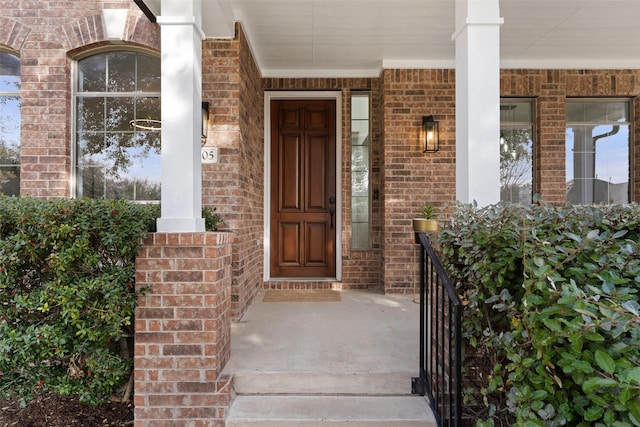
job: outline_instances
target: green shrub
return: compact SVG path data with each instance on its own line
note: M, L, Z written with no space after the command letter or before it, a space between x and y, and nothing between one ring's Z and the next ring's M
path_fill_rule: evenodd
M28 399L45 388L65 395L78 395L82 401L95 404L106 401L118 387L129 378L133 362L121 348L126 349L131 343L133 328L132 321L137 299L134 283L135 257L147 232L154 230L157 207L134 204L122 201L105 201L88 199L44 201L27 198L1 197L0 202L0 394Z
M222 217L216 212L217 208L213 207L212 208L206 207L202 207L202 216L205 221L205 230L209 232L218 231L218 225L222 223L223 221Z
M465 368L468 379L465 398L468 405L481 404L485 409L477 425L493 425L493 420L508 411L518 426L640 426L640 306L638 302L640 283L640 206L631 204L623 206L554 208L496 205L481 209L459 206L452 217L451 225L444 229L438 242L448 269L467 305L463 317L463 336L467 346ZM474 375L481 360L491 368L480 375Z

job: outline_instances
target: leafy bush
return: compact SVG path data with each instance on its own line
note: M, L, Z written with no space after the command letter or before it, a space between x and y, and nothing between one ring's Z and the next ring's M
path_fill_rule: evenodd
M440 236L438 243L448 270L467 304L463 318L463 337L467 346L465 368L467 377L466 402L468 406L481 405L484 409L477 425L491 425L509 413L514 424L528 426L640 426L640 305L637 298L640 285L640 206L631 204L623 206L557 208L538 206L495 205L480 210L467 206L459 206ZM481 370L483 362L489 369Z
M122 201L105 201L88 199L44 201L27 198L13 198L1 197L0 202L0 394L7 396L17 395L26 400L45 388L65 395L78 395L82 401L95 404L103 402L129 377L133 362L125 350L133 332L132 320L137 299L134 283L135 257L147 232L154 230L157 207L133 204Z
M209 232L218 231L218 225L222 223L223 221L222 217L216 212L217 208L215 207L210 208L208 207L202 207L202 217L205 222L205 230Z

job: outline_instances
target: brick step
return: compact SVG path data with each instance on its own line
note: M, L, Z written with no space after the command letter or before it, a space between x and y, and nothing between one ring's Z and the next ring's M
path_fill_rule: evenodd
M389 427L435 427L436 423L431 411L423 397L411 396L290 396L263 395L259 396L237 396L231 406L226 422L226 427L323 427L327 426L364 427L382 426Z

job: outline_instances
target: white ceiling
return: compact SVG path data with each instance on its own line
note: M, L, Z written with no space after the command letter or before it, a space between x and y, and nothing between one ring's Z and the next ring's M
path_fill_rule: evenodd
M241 22L259 66L264 77L378 77L382 68L454 68L455 47L452 37L455 30L455 0L203 0L203 28L208 39L233 37L233 22ZM500 0L500 15L505 19L500 31L502 68L640 68L640 0ZM160 16L160 0L144 0L148 7Z

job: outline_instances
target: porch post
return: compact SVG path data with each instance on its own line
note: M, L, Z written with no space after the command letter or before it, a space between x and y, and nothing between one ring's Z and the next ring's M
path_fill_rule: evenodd
M500 67L499 30L503 20L499 15L499 0L456 0L456 30L452 38L455 42L456 54L456 199L464 203L478 202L479 207L499 202L500 198L500 180L499 141L500 119L499 101L500 95L499 79Z
M162 141L161 164L162 168L161 187L161 217L157 221L158 232L191 232L204 231L204 222L201 212L202 201L201 186L201 162L200 158L201 134L202 41L204 37L201 22L201 0L161 0L161 15L156 19L161 28L161 98Z

